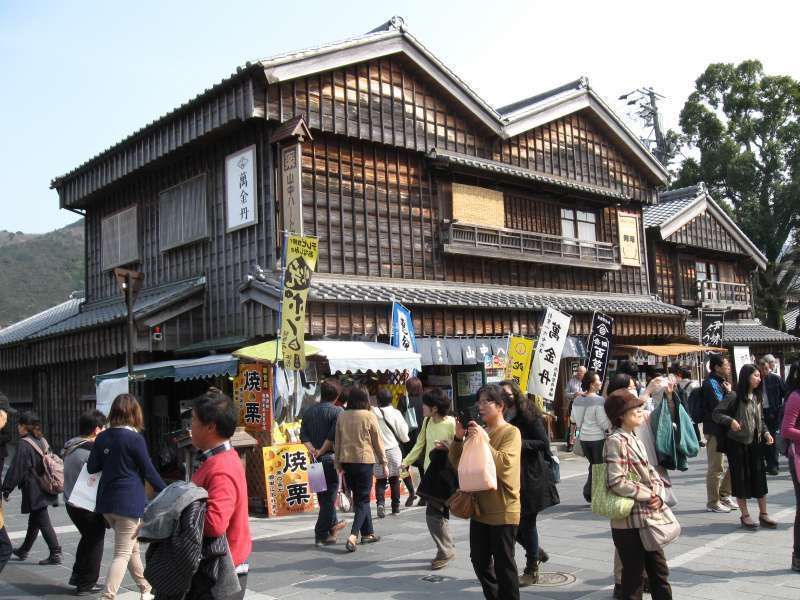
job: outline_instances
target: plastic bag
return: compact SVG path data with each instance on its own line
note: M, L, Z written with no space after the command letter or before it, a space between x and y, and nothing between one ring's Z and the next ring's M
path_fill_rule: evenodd
M93 512L96 506L96 499L98 488L102 473L88 474L87 464L84 464L73 487L67 502L71 506Z
M489 446L489 438L485 431L479 428L479 433L468 436L464 444L458 468L459 490L466 492L477 492L497 489L497 480L496 467Z
M309 467L308 472L308 481L310 490L315 493L321 493L327 491L327 483L323 463L321 462L313 461Z

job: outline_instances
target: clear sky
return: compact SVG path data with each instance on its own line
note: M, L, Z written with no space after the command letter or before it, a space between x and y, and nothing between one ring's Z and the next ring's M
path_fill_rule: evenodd
M586 75L594 88L625 114L617 96L639 86L652 86L667 97L663 104L665 126L677 127L678 114L698 75L712 62L760 58L768 71L800 78L797 25L800 9L794 2L678 0L658 4L638 1L440 1L344 2L309 0L299 2L211 0L114 2L87 0L73 2L0 0L0 229L44 232L76 220L74 213L59 210L56 191L48 189L51 179L68 171L228 75L245 62L365 33L396 14L404 17L412 33L492 105L502 105Z

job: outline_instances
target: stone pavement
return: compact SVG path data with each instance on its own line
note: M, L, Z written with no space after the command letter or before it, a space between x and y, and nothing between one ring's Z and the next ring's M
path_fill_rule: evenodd
M334 596L347 598L413 600L432 597L478 599L482 596L468 558L468 523L454 518L451 523L457 547L457 559L442 571L430 572L427 565L435 552L424 522L424 508L405 509L400 516L375 521L376 533L383 537L381 543L358 547L356 554L345 553L343 545L323 548L313 547L313 515L271 520L253 519L251 524L255 540L247 600L300 599ZM668 548L674 599L800 599L800 574L789 571L795 503L791 482L785 468L779 476L770 478L769 512L781 523L777 531L745 532L738 527L738 511L724 516L705 512L705 456L692 460L689 471L673 477L679 504L675 510L683 526L683 536ZM587 464L579 458L562 461L561 504L540 515L540 537L551 558L542 570L565 575L566 585L539 585L524 589L521 597L560 600L611 598L613 547L607 521L591 514L580 496ZM34 563L47 554L41 539L26 563L9 563L0 580L0 599L46 598L59 600L71 597L66 584L77 538L62 507L52 511L65 552L64 567L40 567ZM9 505L8 528L15 544L24 536L25 520L18 515L18 494ZM126 592L119 595L120 600L136 600L132 581L125 579ZM112 552L109 535L102 573ZM518 546L518 561L521 565L524 555ZM750 511L758 514L754 501Z

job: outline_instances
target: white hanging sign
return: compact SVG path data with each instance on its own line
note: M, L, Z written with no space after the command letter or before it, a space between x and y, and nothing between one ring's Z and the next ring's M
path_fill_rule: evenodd
M568 334L571 317L552 308L548 308L537 340L528 387L528 392L542 397L548 401L554 400L558 378L559 364Z
M256 147L254 145L227 156L225 162L227 232L254 225L258 222L256 197L257 197L256 162Z

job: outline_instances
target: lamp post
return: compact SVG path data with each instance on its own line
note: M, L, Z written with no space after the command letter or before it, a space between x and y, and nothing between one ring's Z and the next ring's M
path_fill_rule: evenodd
M144 274L140 272L119 268L113 270L118 286L124 295L126 304L127 331L126 360L128 375L128 392L132 394L133 378L134 357L136 333L133 314L135 301L144 279Z

